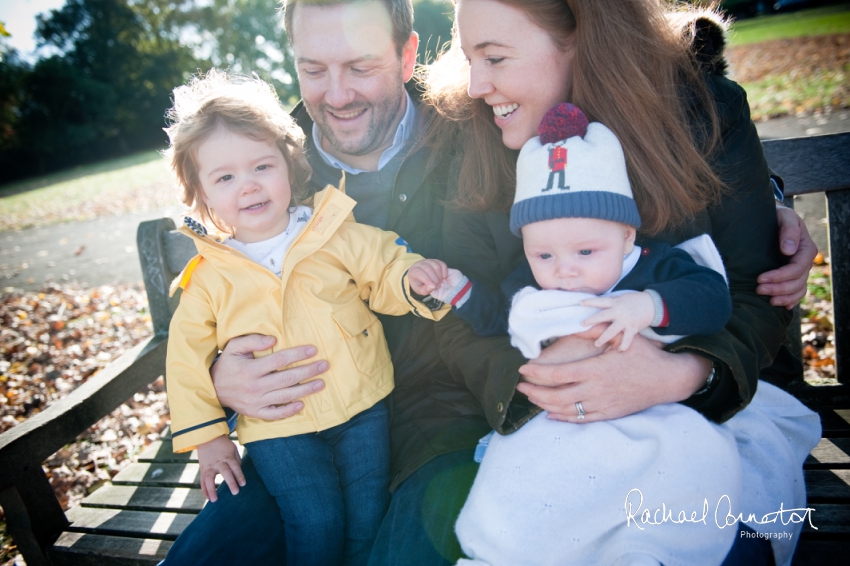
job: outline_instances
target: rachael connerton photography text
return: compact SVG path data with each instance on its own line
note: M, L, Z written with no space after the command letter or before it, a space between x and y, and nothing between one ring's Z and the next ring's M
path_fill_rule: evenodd
M708 499L704 497L701 510L691 510L690 514L685 510L676 511L667 508L666 503L654 510L642 509L644 500L641 490L633 487L626 496L624 506L628 528L633 521L637 529L644 530L646 525L660 525L668 522L677 524L688 523L702 523L706 526L710 508ZM816 509L808 508L785 509L781 502L778 510L759 517L755 514L748 514L745 519L744 512L733 513L731 500L726 494L719 498L714 510L714 523L720 529L741 524L775 524L778 520L783 526L808 520L809 526L817 531L813 524L811 514ZM790 538L790 533L778 532L780 533L756 533L765 538Z

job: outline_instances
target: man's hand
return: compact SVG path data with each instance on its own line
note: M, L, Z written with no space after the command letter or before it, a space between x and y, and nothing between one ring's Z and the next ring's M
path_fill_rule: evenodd
M446 264L440 260L430 259L426 259L413 264L408 271L408 277L410 284L412 290L418 294L424 296L428 295L444 281L448 276L448 268Z
M245 485L246 481L241 469L241 459L235 444L227 436L220 436L197 447L200 470L200 483L203 494L212 503L217 502L217 496L215 484L215 476L220 473L233 495L238 495L239 487Z
M810 236L804 222L793 210L783 206L777 206L777 214L780 230L780 248L783 254L790 257L789 263L778 269L763 273L758 278L757 293L770 296L770 303L775 306L784 306L788 309L793 308L806 293L808 273L818 252L817 248Z
M655 302L649 293L643 292L633 292L615 297L599 297L582 301L580 305L604 309L581 322L585 326L591 326L601 323L611 323L608 327L596 341L595 346L600 347L614 339L617 335L622 333L622 339L619 347L619 351L626 351L637 333L649 326L655 317Z
M312 346L303 346L282 350L261 358L254 358L253 353L270 349L275 343L274 337L258 335L247 335L231 339L210 371L220 403L243 415L266 420L280 420L298 413L305 406L298 399L324 389L324 381L318 380L301 383L325 372L329 367L328 361L322 360L287 369L277 370L316 356L317 350Z

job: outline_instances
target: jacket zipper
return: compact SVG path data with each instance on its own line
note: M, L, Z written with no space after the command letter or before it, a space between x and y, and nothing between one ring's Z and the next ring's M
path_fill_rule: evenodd
M327 199L327 195L325 195L319 205L313 208L313 214L308 222L288 248L281 263L281 281L283 276L284 268L286 264L286 260L290 254L292 250L308 230L318 215L319 208L324 205L325 200Z
M436 117L436 115L432 115L422 132L415 141L411 148L403 158L395 175L392 187L391 196L391 203L395 202L394 198L397 182L402 168L407 159L416 151L417 147L428 131Z

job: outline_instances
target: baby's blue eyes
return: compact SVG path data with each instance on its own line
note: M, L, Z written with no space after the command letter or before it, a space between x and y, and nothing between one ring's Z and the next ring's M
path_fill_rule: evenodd
M539 257L542 259L548 259L552 257L551 254L546 253L542 253Z
M592 250L586 249L584 250L580 250L580 255L582 255L586 256L591 254L592 252Z
M233 175L225 175L220 178L219 177L219 181L225 181L225 182L233 179Z

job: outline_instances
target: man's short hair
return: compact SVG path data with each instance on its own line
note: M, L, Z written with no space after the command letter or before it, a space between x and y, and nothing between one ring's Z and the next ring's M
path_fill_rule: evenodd
M392 36L399 58L413 31L413 11L412 0L281 0L281 6L284 12L284 24L290 43L293 43L293 36L292 23L294 8L297 4L320 6L329 6L341 4L364 3L375 1L381 2L387 10L390 16L392 24Z

